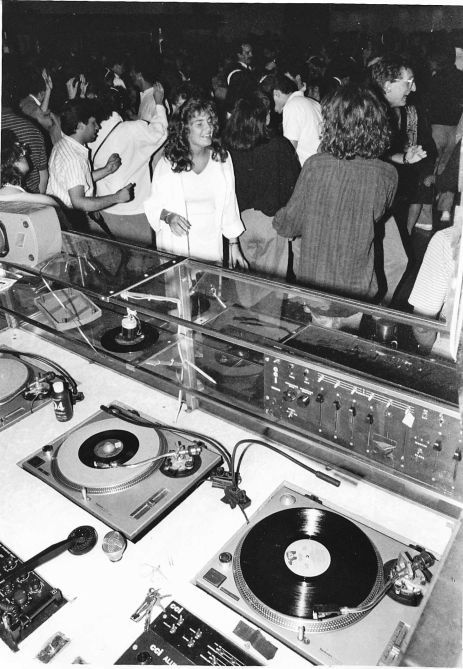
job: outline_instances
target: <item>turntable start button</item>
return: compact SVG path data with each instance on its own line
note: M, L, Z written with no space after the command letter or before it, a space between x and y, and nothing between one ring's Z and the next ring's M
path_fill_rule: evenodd
M217 588L226 580L226 576L215 569L211 567L205 575L204 573L204 579Z

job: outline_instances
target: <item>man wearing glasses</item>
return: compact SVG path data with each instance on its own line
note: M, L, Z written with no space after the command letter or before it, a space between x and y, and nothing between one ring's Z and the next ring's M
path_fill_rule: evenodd
M386 300L396 307L409 309L407 301L432 232L432 224L427 222L425 230L419 223L419 229L414 230L424 204L427 206L430 215L433 193L431 188L425 185L424 181L427 176L433 173L436 154L436 148L432 137L430 125L416 95L416 86L413 72L408 62L396 56L385 56L370 66L370 74L372 82L382 93L388 105L391 134L391 141L389 149L384 159L394 164L398 173L398 185L397 194L389 214L393 216L398 228L402 243L397 238L395 227L389 221L385 227L384 258L384 269L389 285ZM393 298L390 290L398 285Z

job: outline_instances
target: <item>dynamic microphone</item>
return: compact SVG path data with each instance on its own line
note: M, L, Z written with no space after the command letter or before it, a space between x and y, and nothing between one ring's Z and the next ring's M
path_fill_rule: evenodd
M96 530L90 526L80 526L73 530L66 539L50 546L20 565L3 578L0 582L0 587L12 580L25 573L32 571L67 550L74 555L82 555L90 551L96 545L98 536Z

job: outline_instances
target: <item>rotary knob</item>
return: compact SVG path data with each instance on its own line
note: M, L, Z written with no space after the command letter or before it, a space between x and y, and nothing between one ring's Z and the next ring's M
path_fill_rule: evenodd
M24 606L27 602L28 598L27 592L23 589L22 588L15 590L15 591L13 595L13 600L16 604L20 606Z
M301 407L308 407L310 403L310 397L311 396L303 394L305 395L300 395L297 399L297 405Z

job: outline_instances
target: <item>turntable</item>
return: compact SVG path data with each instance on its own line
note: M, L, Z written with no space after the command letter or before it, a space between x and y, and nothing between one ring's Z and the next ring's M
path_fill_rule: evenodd
M291 486L282 484L255 513L250 524L243 527L201 571L196 578L196 584L315 664L344 665L397 665L422 612L423 604L432 586L435 557L421 546L408 546L400 540L334 511L320 501Z
M118 403L112 403L107 411L100 410L88 420L17 464L22 467L113 528L122 532L128 539L135 541L143 535L189 492L204 479L221 460L220 456L199 447L183 430L156 423L152 419Z
M16 357L6 354L0 354L0 431L16 422L28 414L36 411L50 401L49 393L51 384L43 380L46 374L44 370L35 364L21 360Z

